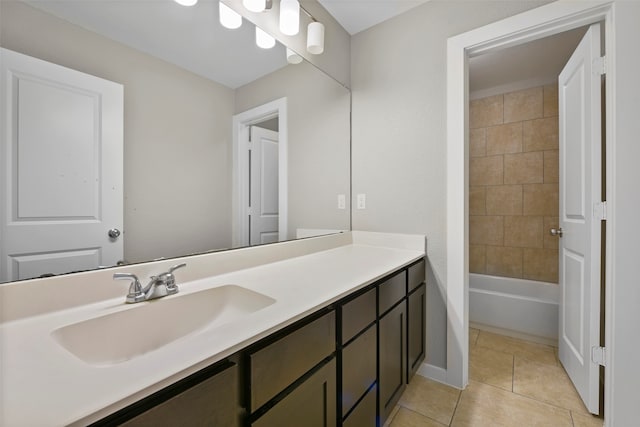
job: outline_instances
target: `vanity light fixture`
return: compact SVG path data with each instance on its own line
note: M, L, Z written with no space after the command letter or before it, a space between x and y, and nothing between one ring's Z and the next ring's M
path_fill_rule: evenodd
M264 0L242 0L244 7L248 10L252 12L258 13L264 11L266 7L266 1Z
M279 27L281 32L286 35L292 36L298 34L299 30L300 16L300 4L298 0L281 0L280 5L280 12Z
M275 47L275 39L270 35L260 28L256 26L256 43L258 47L265 49L269 49Z
M286 52L287 62L291 64L298 64L302 62L303 61L303 57L299 55L294 51L287 47Z
M222 26L229 29L236 29L240 27L242 23L242 16L221 1L219 3L219 19Z
M177 3L183 6L191 6L195 5L198 1L199 0L173 0Z
M312 54L322 54L324 51L324 36L325 28L323 24L319 22L315 21L309 24L307 30L307 51Z

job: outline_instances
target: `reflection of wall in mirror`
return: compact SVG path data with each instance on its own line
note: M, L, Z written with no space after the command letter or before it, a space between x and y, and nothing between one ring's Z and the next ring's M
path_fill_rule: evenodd
M141 261L163 256L177 256L231 245L231 214L230 165L231 119L233 112L233 90L166 62L123 45L33 8L23 3L3 0L0 5L0 44L9 49L123 84L125 105L124 222L125 235L124 250L127 261Z
M344 209L337 209L337 196L344 193L349 201L350 165L350 92L307 62L288 66L239 88L235 92L235 112L240 113L283 96L287 96L288 128L288 201L288 239L295 238L296 228L350 229L349 206Z

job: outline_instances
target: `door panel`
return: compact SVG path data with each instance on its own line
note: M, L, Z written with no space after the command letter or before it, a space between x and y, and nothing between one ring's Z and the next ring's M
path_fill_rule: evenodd
M250 245L278 242L279 199L278 162L279 157L278 134L279 133L258 127L252 126L250 130L251 134L250 171Z
M2 48L1 118L3 130L0 149L4 161L0 178L0 199L2 203L0 214L0 282L95 268L104 265L114 265L123 258L123 239L110 238L107 231L112 228L123 229L123 90L121 85Z
M592 348L599 345L600 321L600 219L593 216L595 204L601 201L601 76L593 67L594 60L600 57L600 26L596 24L590 27L559 77L560 129L560 224L562 231L560 242L559 279L561 288L559 346L559 358L589 411L595 414L599 413L598 365L591 361Z

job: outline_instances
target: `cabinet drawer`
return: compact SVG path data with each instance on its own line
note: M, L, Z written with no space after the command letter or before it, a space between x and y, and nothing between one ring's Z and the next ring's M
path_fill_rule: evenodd
M425 282L425 261L424 259L408 268L408 292L410 292L424 282Z
M128 427L146 427L192 425L228 427L240 427L240 414L238 388L238 367L234 365L225 370L139 415L123 424L119 422L116 424Z
M265 347L249 355L251 390L251 412L256 410L324 359L335 351L335 311L331 312L294 331Z
M379 315L381 315L389 309L406 295L406 269L389 278L378 286L379 294L379 301L378 303Z
M337 419L336 408L336 367L335 358L325 365L263 415L251 424L252 427L283 427L287 426L322 427L335 427Z
M342 374L342 416L349 412L353 406L365 393L376 380L376 355L377 341L376 336L377 328L375 324L364 333L342 350L343 363Z
M376 426L377 417L376 410L376 399L377 387L373 386L367 394L348 417L343 422L343 427L372 427Z
M342 343L346 343L366 327L376 320L376 290L374 288L352 300L342 306Z

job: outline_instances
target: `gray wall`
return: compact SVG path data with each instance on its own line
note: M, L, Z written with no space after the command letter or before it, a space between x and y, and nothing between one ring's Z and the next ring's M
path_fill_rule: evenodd
M351 48L352 92L353 99L352 152L353 198L359 193L367 194L367 210L353 210L353 229L363 230L426 234L428 240L429 275L428 302L428 347L427 362L446 369L446 334L447 314L445 309L446 259L446 52L447 38L535 7L549 1L450 1L432 0L408 12L353 36Z
M6 48L116 82L124 85L124 206L125 258L129 261L140 261L162 256L172 256L231 246L231 121L234 98L233 90L180 68L73 25L19 2L2 0L0 14L0 44Z
M287 97L288 131L288 238L295 238L296 228L349 229L349 202L344 210L337 209L337 194L349 194L350 125L349 121L350 101L349 91L309 63L305 62L297 65L289 65L269 75L236 89L236 114L282 97Z

